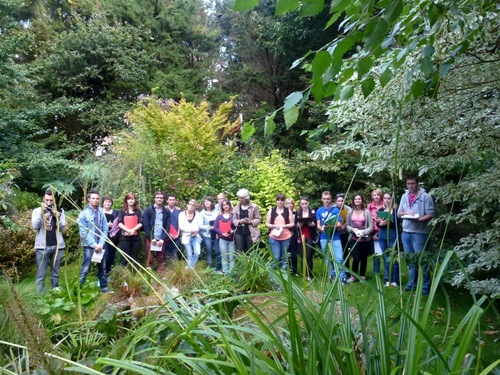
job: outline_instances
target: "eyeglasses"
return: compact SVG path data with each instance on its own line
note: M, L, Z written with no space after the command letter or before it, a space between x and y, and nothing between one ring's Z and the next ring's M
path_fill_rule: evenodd
M344 198L345 196L345 194L341 193L337 193L339 194L336 194L336 198L341 198L339 197Z

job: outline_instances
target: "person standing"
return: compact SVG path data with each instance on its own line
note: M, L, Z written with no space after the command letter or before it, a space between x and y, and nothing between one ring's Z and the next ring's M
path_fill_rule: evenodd
M117 216L118 212L112 208L113 203L113 199L109 196L104 196L102 206L105 214L108 225L108 241L105 242L104 248L106 260L106 274L108 278L110 276L111 270L114 264L115 260L117 241L114 243L110 238L110 234L113 224L113 222Z
M300 196L299 207L295 214L295 220L298 233L298 238L297 253L300 254L307 265L306 276L307 281L311 281L313 277L313 259L315 247L313 241L316 236L316 212L308 207L310 203L309 198L305 196ZM297 262L295 259L295 268L297 268ZM304 250L305 245L305 257L303 256ZM292 260L292 266L294 263L293 258Z
M353 201L352 210L347 214L346 227L351 236L349 243L350 251L353 257L352 268L353 273L347 281L349 283L359 281L354 274L359 274L361 279L365 280L366 277L367 259L372 250L372 239L371 235L373 231L373 220L370 212L365 207L364 197L360 194L353 194Z
M187 264L186 269L193 269L195 266L201 253L201 238L199 232L199 223L198 214L195 208L196 208L197 203L193 198L188 202L186 210L181 212L179 215L179 227L182 236L181 241L185 249Z
M156 255L157 267L157 272L163 272L165 264L164 255L165 257L165 246L167 237L167 233L170 227L170 211L165 208L163 204L164 200L164 193L160 191L156 191L154 194L154 203L146 208L143 215L143 226L146 237L146 267L153 268L154 258ZM152 251L152 245L155 251Z
M214 258L214 243L216 239L216 235L214 229L214 222L219 213L215 208L214 200L211 196L204 197L203 209L200 213L199 218L199 226L201 238L205 248L207 265L210 268L216 268L215 265L216 262Z
M343 250L344 263L346 271L346 278L347 280L350 276L349 272L348 272L350 260L349 245L349 233L346 228L346 221L348 212L351 210L350 206L345 204L345 193L337 193L335 197L335 203L340 212L342 218L342 222L340 224L337 229L338 230L342 248Z
M261 238L261 234L258 225L262 222L262 218L259 206L250 201L250 195L248 189L241 189L237 192L237 196L240 202L235 207L233 211L233 222L236 228L235 233L235 250L241 252L248 252L253 246L253 245L259 242Z
M234 255L235 249L233 238L235 227L232 221L232 207L231 203L228 199L224 198L220 202L220 213L215 220L214 229L219 239L221 258L221 264L222 268L220 272L226 275L230 274L234 267L235 263Z
M220 239L217 235L214 240L215 262L215 268L217 272L218 272L222 271L221 254L219 245ZM217 195L217 198L218 202L215 206L215 210L217 213L221 213L222 211L221 205L223 200L227 198L225 193L222 192ZM231 206L231 213L232 211L232 204Z
M378 238L379 230L377 217L377 213L380 209L384 209L383 197L383 193L381 189L376 189L371 192L372 201L368 204L367 208L370 212L372 217L373 222L374 230L372 234L373 253L374 253L373 260L373 275L380 273L380 257L382 256L382 252L380 248Z
M169 193L167 197L167 204L166 208L169 212L170 216L170 225L168 231L168 236L165 247L165 251L167 262L171 262L175 260L179 259L180 255L179 250L181 244L180 242L179 215L181 211L176 205L176 197L173 193Z
M46 291L45 278L49 265L51 270L51 289L58 287L60 267L64 254L65 244L62 232L66 225L65 213L63 209L55 205L54 197L51 190L47 190L44 195L41 207L35 208L32 213L32 228L36 230L35 247L37 271L36 278L36 292L44 295Z
M118 214L118 227L122 230L119 243L119 247L126 255L122 257L120 264L125 267L130 262L129 257L136 261L137 259L138 252L141 246L141 238L139 232L143 225L142 220L142 212L138 207L138 202L134 193L130 192L124 197L123 205Z
M399 271L399 265L397 257L397 249L395 246L398 236L398 222L395 205L393 201L393 197L392 192L386 192L383 197L384 208L379 209L377 216L379 216L381 211L385 212L388 219L377 217L377 222L380 229L378 237L378 241L384 258L384 279L386 287L392 286L395 287L399 286L399 280L400 276ZM390 267L392 261L392 269Z
M108 223L104 211L99 205L100 195L95 191L90 191L87 197L89 205L82 210L78 218L79 233L83 247L83 259L79 277L80 284L83 285L90 268L94 255L101 257L98 263L98 278L102 293L111 292L107 286L106 265L106 258L104 255L104 245L107 239L108 233Z
M401 199L400 205L397 213L398 217L403 219L402 228L402 240L404 252L408 254L414 253L419 254L423 252L427 248L427 244L431 228L429 221L434 217L435 213L434 202L432 198L424 189L419 187L419 179L415 176L408 176L406 179L407 190ZM410 291L415 289L418 276L418 264L414 262L409 267L409 280L405 290ZM426 265L421 265L423 274L423 283L422 294L427 295L430 291L430 271Z
M292 235L291 229L295 227L294 220L294 216L292 210L285 206L285 195L281 192L276 195L276 206L267 212L265 226L270 229L269 238L269 244L274 258L280 269L286 269L286 256Z
M346 274L343 263L343 252L338 229L342 226L342 218L340 214L340 211L337 206L332 205L332 194L328 191L324 191L322 194L323 207L320 207L316 212L317 227L321 234L320 237L320 242L322 250L325 255L325 261L327 269L330 268L330 282L332 282L336 274L333 262L335 260L341 269L340 276L340 281L343 285L346 281ZM331 254L328 250L328 244L331 244Z

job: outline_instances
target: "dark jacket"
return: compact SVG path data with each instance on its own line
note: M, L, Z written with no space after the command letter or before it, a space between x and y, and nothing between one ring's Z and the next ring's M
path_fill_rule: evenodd
M153 203L153 205L147 207L144 212L142 217L143 227L147 239L151 240L151 235L154 234L155 221L156 217L156 210ZM162 206L162 210L163 216L162 225L161 240L166 240L170 225L170 211Z

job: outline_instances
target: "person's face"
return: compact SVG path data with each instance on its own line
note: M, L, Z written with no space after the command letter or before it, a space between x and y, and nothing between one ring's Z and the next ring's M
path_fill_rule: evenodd
M284 198L280 198L282 197L278 198L277 197L276 202L278 207L283 207L284 205Z
M389 207L391 203L392 198L391 195L387 194L384 194L383 198L383 202L385 207Z
M47 206L52 207L54 203L54 199L53 196L49 195L44 195L44 202Z
M379 193L374 191L372 194L372 200L375 202L380 202L381 200L381 196L378 194Z
M155 194L154 201L157 206L159 206L163 205L164 200L164 196L161 194L157 194L156 196Z
M220 204L225 197L225 196L221 194L220 193L217 197L219 204Z
M406 182L407 189L408 189L411 194L414 194L418 192L418 182L414 179L408 179Z
M328 195L322 197L322 201L325 207L326 205L327 207L331 205L332 201L332 197Z
M193 201L189 201L187 205L187 210L191 212L195 210L195 203Z
M112 202L109 200L104 200L103 203L103 207L107 210L109 210L112 206Z
M176 198L174 197L170 197L167 199L167 203L170 208L174 208L176 204Z
M294 203L290 201L287 203L286 202L286 207L291 210L293 211L294 207Z
M354 201L353 201L355 206L361 206L363 202L361 196L357 195L358 196L354 197Z
M93 194L95 193L89 195L88 201L91 207L95 208L98 207L99 203L100 195L98 194Z
M344 197L337 197L336 201L336 205L338 208L342 208L344 204Z
M127 205L131 207L134 206L135 202L136 201L134 197L131 197L127 198Z
M249 202L250 201L246 198L239 198L239 201L241 205L247 205Z
M308 208L309 206L309 201L305 200L301 200L300 203L301 208L304 210Z
M228 202L224 202L222 205L222 208L224 212L229 212L230 210L230 206Z
M204 208L207 210L211 210L212 206L212 202L208 200L205 200L204 203Z

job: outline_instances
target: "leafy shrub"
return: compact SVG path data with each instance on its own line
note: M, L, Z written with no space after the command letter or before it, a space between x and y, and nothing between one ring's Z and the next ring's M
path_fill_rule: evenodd
M11 276L19 276L32 268L35 262L34 248L35 232L31 227L31 213L26 211L17 216L12 219L8 228L0 225L0 267L5 269Z

